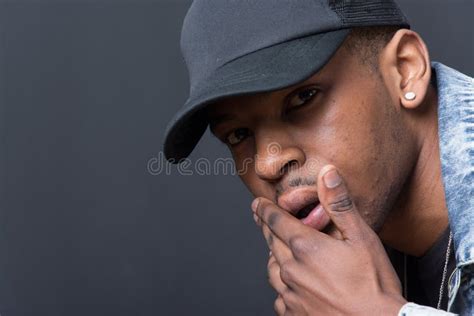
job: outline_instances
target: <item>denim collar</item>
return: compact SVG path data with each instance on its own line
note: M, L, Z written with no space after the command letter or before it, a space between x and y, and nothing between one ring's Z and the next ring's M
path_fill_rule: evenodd
M443 181L450 225L453 236L457 266L465 265L474 261L474 190L473 185L474 181L474 82L472 78L463 74L440 63L433 62L432 67L434 71L438 93L438 128Z

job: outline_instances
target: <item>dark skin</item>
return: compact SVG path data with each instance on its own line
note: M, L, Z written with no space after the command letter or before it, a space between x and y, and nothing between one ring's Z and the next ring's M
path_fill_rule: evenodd
M323 69L307 80L297 85L273 92L228 98L210 107L211 129L216 136L229 145L238 170L246 170L239 175L256 198L252 204L254 218L261 228L271 252L268 265L269 282L278 294L274 305L277 315L378 315L396 315L405 301L401 294L400 283L383 247L382 242L404 253L420 257L430 248L448 225L447 211L441 179L437 129L437 98L435 90L429 84L431 73L429 54L423 41L414 31L399 30L376 58L377 70L361 61L355 53L343 45ZM296 218L290 208L293 196L307 198L309 193L315 196L324 209L326 221L321 220L311 227ZM404 96L409 91L417 93L415 100L407 100ZM277 144L277 150L268 150Z

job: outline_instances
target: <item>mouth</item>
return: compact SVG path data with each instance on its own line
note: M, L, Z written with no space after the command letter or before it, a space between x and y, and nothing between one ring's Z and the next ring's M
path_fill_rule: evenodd
M304 224L313 228L321 232L329 223L330 219L319 200L316 188L309 186L288 191L279 197L278 202L279 206L288 211L292 215Z
M299 210L293 215L300 220L306 218L311 212L312 211L318 206L319 202L319 201L308 204Z

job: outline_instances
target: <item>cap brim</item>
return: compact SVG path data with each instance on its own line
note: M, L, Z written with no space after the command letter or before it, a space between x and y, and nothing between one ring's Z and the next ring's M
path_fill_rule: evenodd
M193 92L181 110L177 113L168 126L165 134L164 151L165 156L171 163L177 163L190 154L204 133L208 125L208 118L205 109L209 104L226 97L263 92L267 92L284 88L298 83L305 80L318 71L325 65L340 46L349 33L349 28L335 31L303 37L262 49L229 62L221 67L201 86L193 88Z

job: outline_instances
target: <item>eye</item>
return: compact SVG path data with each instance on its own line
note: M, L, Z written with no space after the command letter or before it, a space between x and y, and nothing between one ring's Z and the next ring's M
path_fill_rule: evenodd
M245 128L238 128L234 130L226 137L226 141L230 146L234 146L238 144L250 135L250 133L249 129Z
M307 88L303 90L298 91L289 97L288 102L287 110L290 111L294 109L298 108L304 105L313 99L316 94L318 93L318 89L313 87L314 88Z

